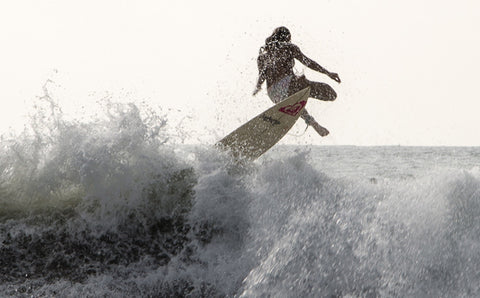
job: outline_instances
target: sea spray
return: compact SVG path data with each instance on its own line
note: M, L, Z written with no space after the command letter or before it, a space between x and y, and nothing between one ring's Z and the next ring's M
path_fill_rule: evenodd
M146 114L133 104L109 103L103 107L106 111L102 118L82 122L64 119L60 109L47 91L36 103L36 111L30 124L21 135L4 141L2 145L1 205L2 276L4 294L16 295L20 289L28 289L28 294L38 295L55 293L57 283L67 280L74 282L83 282L96 275L116 276L122 272L121 268L131 265L143 269L165 265L184 248L188 229L184 217L192 205L193 186L196 180L192 168L176 157L173 148L166 144L165 136L160 131L166 122L150 112ZM37 292L39 285L45 285L44 291Z
M156 297L183 296L197 297L256 296L424 297L455 296L469 297L480 295L479 223L480 213L480 150L476 148L277 146L257 161L238 165L226 154L209 145L193 146L181 144L182 131L171 125L167 116L141 104L116 102L112 96L100 101L95 115L87 119L68 118L50 91L35 101L30 123L22 134L3 135L0 148L0 294L5 297L56 296Z
M259 196L251 210L252 218L252 240L249 249L256 252L258 265L252 269L244 281L242 290L245 297L267 295L292 297L296 295L306 297L321 294L325 296L346 294L361 295L375 292L378 273L372 268L365 267L360 257L366 252L358 252L363 247L369 247L369 240L362 232L375 210L370 203L369 193L364 190L353 187L344 181L338 181L311 167L307 161L308 154L298 153L298 155L286 159L273 161L260 171L254 181L255 193Z

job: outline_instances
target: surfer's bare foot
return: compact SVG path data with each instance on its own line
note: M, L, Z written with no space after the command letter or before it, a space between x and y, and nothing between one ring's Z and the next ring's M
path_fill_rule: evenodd
M328 135L329 133L329 131L328 130L317 123L315 122L316 123L311 123L311 125L317 132L320 136L324 137Z

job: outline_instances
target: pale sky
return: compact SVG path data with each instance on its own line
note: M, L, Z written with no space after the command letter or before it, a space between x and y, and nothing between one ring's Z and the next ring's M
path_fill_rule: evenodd
M283 25L292 31L292 40L308 56L332 72L337 72L342 80L340 84L297 63L296 70L311 79L328 83L338 92L338 100L330 103L310 99L307 108L314 117L331 131L331 136L322 139L311 129L301 136L306 125L300 120L282 142L294 144L357 145L434 145L480 146L480 94L478 82L480 63L480 2L473 0L444 1L440 0L414 0L392 1L379 0L251 1L119 1L18 0L0 3L0 77L2 84L0 118L0 132L22 124L22 117L35 97L42 94L42 87L48 78L56 82L56 95L63 105L89 105L108 93L122 101L143 101L152 106L172 110L172 117L185 118L179 132L187 135L186 142L212 144L271 105L265 90L255 97L251 96L257 78L256 59L259 48L274 28Z

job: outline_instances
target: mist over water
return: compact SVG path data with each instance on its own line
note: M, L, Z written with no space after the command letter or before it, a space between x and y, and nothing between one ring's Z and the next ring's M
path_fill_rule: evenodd
M22 134L2 136L0 160L0 294L5 297L82 296L130 297L134 296L249 297L264 296L279 297L468 297L480 295L480 148L346 147L278 146L254 163L237 165L225 154L208 145L190 146L179 144L167 117L144 106L105 101L101 105L103 112L88 120L67 120L57 102L47 93L37 103L29 125Z

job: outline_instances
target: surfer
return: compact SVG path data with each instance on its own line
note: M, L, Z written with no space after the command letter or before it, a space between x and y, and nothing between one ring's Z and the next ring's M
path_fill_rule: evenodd
M341 81L337 73L333 73L328 71L317 63L305 56L295 44L291 43L291 35L289 30L285 27L278 27L274 31L265 41L265 45L261 47L257 61L259 72L259 76L253 96L259 92L264 81L267 83L267 92L270 98L274 103L278 103L287 97L307 87L311 87L310 97L325 101L332 101L336 99L336 93L330 85L324 83L309 81L304 75L298 76L294 74L293 67L296 59L306 66L321 73L325 74L340 84ZM321 136L325 136L329 134L328 130L317 123L313 117L304 109L300 117L305 120L307 126L312 126Z

